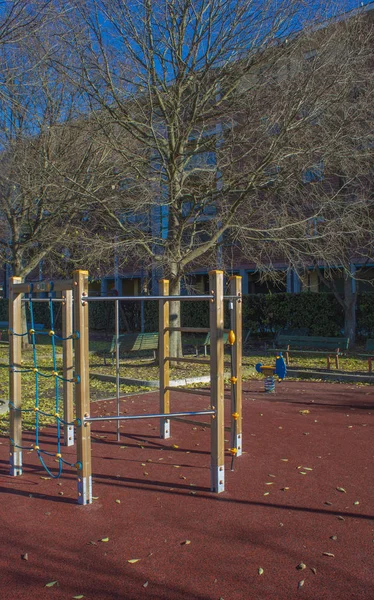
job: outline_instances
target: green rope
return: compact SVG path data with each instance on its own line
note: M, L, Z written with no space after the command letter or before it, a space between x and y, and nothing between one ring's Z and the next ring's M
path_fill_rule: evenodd
M13 365L9 365L10 372L19 373L29 373L33 372L35 375L35 405L33 409L28 409L16 408L13 402L8 403L12 410L26 413L35 412L35 444L30 447L25 447L15 444L13 439L10 439L11 445L16 448L28 450L36 450L40 461L43 467L52 478L59 478L62 473L62 469L64 464L71 467L76 467L77 463L71 463L62 458L61 453L61 424L67 426L71 425L82 426L79 420L68 422L61 418L59 414L60 404L60 400L59 381L71 383L79 383L79 377L66 378L59 374L57 370L57 363L56 340L64 341L79 338L79 332L75 332L71 335L66 337L62 337L55 334L54 327L55 325L53 303L52 297L53 293L53 283L51 283L49 297L50 329L48 332L36 332L40 335L49 335L51 338L53 369L52 373L44 373L39 370L38 361L33 300L32 296L33 284L30 284L30 289L28 306L29 308L31 328L28 332L20 334L11 329L8 331L13 335L21 337L29 334L31 338L33 354L33 368L18 369ZM49 452L40 448L39 444L40 430L40 415L47 417L54 417L56 421L57 437L55 453ZM40 409L39 384L39 377L48 378L55 377L55 413L46 412ZM58 465L57 473L53 473L45 462L43 456L53 457L57 459Z

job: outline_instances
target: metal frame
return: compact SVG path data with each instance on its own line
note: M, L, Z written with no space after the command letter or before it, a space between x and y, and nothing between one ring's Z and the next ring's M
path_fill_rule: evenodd
M241 277L231 277L230 295L223 294L223 271L216 270L209 273L211 294L195 296L169 296L169 281L164 279L159 282L159 296L88 297L88 272L79 270L74 272L72 280L51 283L39 282L33 284L33 292L62 292L62 297L51 300L63 303L63 338L69 338L73 332L72 312L74 312L74 328L79 334L75 340L75 394L77 429L78 502L84 505L92 503L92 479L90 423L100 421L117 421L117 439L120 439L120 421L155 418L160 418L160 436L165 439L170 438L170 425L171 419L189 422L188 416L210 415L211 421L205 425L211 429L211 491L224 492L224 431L231 429L231 443L237 450L237 457L242 453L241 405L241 359L242 355L241 310ZM133 301L159 301L160 412L156 414L120 415L119 359L119 304L120 300ZM88 343L88 301L115 301L116 357L116 387L117 415L107 417L90 417ZM170 412L170 391L187 391L170 387L170 362L174 360L210 365L211 388L210 392L211 406L209 410L181 412ZM231 428L224 427L224 300L234 300L230 327L236 332L236 343L232 354L233 370L236 380L232 385L232 413L240 417L231 420ZM192 359L175 359L169 356L170 330L185 332L211 332L211 349L210 360ZM170 301L210 301L210 328L170 327L169 314ZM11 475L22 475L22 452L19 447L22 443L22 425L21 412L12 408L10 417L11 425ZM22 299L21 294L31 292L30 284L22 283L20 278L13 277L10 281L9 324L11 330L20 331ZM10 397L15 409L21 408L21 373L10 370ZM63 370L65 379L71 379L73 364L73 345L71 339L63 341ZM10 363L16 366L21 364L21 337L10 335ZM73 418L73 400L71 386L64 384L64 415L66 421L71 422ZM73 426L67 426L64 431L65 445L74 444ZM49 302L49 298L37 298L32 301ZM207 395L207 391L201 392L194 390L190 393Z

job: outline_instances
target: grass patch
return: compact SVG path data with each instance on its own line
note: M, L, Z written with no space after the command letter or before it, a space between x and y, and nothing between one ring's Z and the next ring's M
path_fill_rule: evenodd
M132 355L120 358L120 376L125 378L143 380L157 380L159 376L159 368L151 357ZM39 377L39 406L42 411L55 414L55 377L46 377ZM275 364L275 355L258 352L243 357L243 381L255 378L263 379L255 370L255 365L259 362L266 364ZM202 365L183 363L172 363L170 375L172 379L181 379L209 375L209 365ZM307 369L326 369L326 354L301 355L293 354L291 360L290 368L295 367ZM22 373L22 401L24 409L32 409L35 405L35 373ZM116 390L115 383L102 381L90 377L90 395L92 401L115 396ZM8 346L0 345L0 398L9 399ZM46 375L52 375L53 367L53 359L50 344L37 344L38 370ZM353 356L340 357L340 369L345 372L360 373L367 373L367 359ZM103 359L90 352L90 372L115 376L115 367L110 364L104 366ZM22 414L23 422L23 429L33 429L35 425L35 415L33 411ZM33 354L31 348L23 352L23 369L33 368ZM121 384L120 389L122 395L146 390L150 388ZM7 415L0 415L0 434L8 434L9 419ZM57 347L57 370L62 373L62 349ZM40 416L42 426L54 422L54 417ZM107 347L104 342L95 342L90 348L97 350ZM62 382L59 382L60 400L62 404ZM230 361L230 355L225 353L225 361ZM225 367L225 371L229 371L229 367Z

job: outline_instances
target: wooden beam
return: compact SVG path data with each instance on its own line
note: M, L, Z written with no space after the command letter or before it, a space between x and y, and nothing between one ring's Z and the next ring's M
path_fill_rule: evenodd
M170 319L170 304L169 300L159 300L159 355L160 403L160 413L165 414L170 412L170 394L169 390L170 376L169 340L170 336L169 333L170 329L169 325ZM160 418L160 438L165 439L170 438L170 419ZM165 279L159 280L159 296L169 296L169 281Z
M9 359L10 369L9 373L10 421L10 475L15 476L22 475L22 449L16 446L22 446L22 417L21 410L22 406L21 393L21 372L15 372L21 368L21 361L22 349L21 344L22 337L14 335L13 332L20 334L22 330L21 301L21 294L14 289L23 280L19 277L11 277L9 288L9 314L8 318L9 324Z
M73 272L74 316L74 322L76 331L79 335L75 341L75 376L79 377L75 387L76 414L81 424L77 427L77 449L78 471L78 503L84 505L92 503L92 483L91 450L90 423L83 423L84 416L90 416L89 373L89 369L88 358L89 354L88 333L88 303L81 298L88 295L88 271L77 270Z
M63 375L64 379L72 380L74 376L73 355L73 340L71 337L73 333L73 297L72 290L67 290L63 292L62 315L62 337L65 338L62 343L63 349ZM64 420L68 423L72 423L74 419L73 397L74 393L74 384L70 381L63 381L63 398ZM74 445L74 424L64 424L64 442L65 446L70 446Z
M216 410L216 415L212 415L211 422L211 490L219 493L224 491L224 347L223 340L224 318L223 291L223 272L216 270L209 273L210 292L214 295L214 299L210 301L210 333L211 343L210 350L211 402L211 408Z
M235 335L235 342L232 348L232 371L233 377L237 380L231 382L231 395L232 399L231 410L231 448L237 449L236 456L242 456L242 302L241 298L242 288L242 280L241 276L232 276L230 279L230 293L234 296L239 296L239 299L233 301L233 307L231 313L231 325Z
M73 280L60 280L62 281L50 282L51 281L34 282L32 288L33 293L45 293L53 291L58 292L62 292L66 290L73 290ZM31 289L30 283L22 282L14 285L14 292L19 293L30 293Z

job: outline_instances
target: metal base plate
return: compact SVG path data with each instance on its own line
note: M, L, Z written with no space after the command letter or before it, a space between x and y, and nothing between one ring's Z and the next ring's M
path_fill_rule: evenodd
M68 425L66 428L65 434L65 438L64 443L65 441L65 446L70 447L68 446L73 446L75 442L74 437L74 426L72 425Z
M223 492L225 488L224 471L224 465L219 466L211 466L211 491L214 492L219 493Z
M78 477L78 503L82 505L92 504L92 476L87 477Z
M18 450L16 450L11 453L10 460L10 475L13 476L18 476L22 475L22 451Z
M170 420L168 419L163 419L165 420L161 420L160 427L160 437L163 439L168 439L171 437L170 426Z

